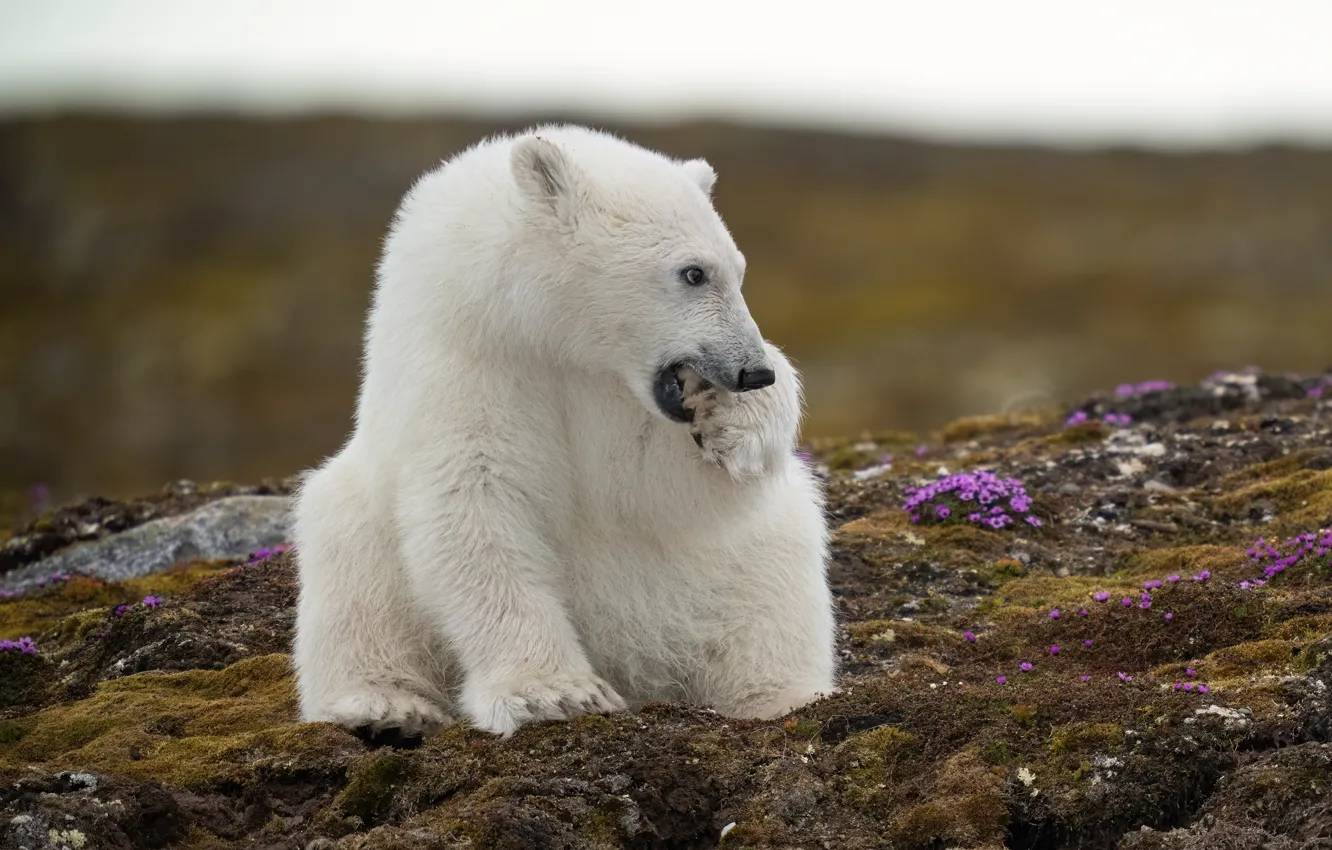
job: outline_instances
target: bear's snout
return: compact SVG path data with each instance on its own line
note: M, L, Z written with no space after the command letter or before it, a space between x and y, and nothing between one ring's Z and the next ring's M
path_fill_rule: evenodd
M742 369L739 374L737 382L738 391L757 390L772 386L776 381L775 371L769 367L749 370Z

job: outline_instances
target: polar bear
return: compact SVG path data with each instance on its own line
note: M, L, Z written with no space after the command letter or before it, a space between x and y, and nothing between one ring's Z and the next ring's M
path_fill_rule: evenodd
M364 367L352 434L340 452L304 476L292 510L300 588L294 652L302 720L336 722L373 738L418 738L456 719L507 737L524 723L619 710L652 701L689 702L738 718L778 718L833 688L835 622L826 573L828 542L821 486L794 451L802 400L797 372L778 349L764 341L740 293L746 262L710 201L715 172L705 160L678 161L599 131L561 125L485 140L422 177L403 198L382 251L365 341Z

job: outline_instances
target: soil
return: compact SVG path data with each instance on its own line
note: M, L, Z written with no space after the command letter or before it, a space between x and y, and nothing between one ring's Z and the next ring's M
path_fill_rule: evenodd
M116 586L78 578L0 603L0 638L35 637L37 655L0 655L0 847L371 848L980 848L1169 850L1322 847L1332 839L1332 711L1332 556L1307 556L1262 586L1240 587L1264 575L1245 552L1260 537L1274 542L1332 527L1332 404L1308 394L1327 379L1239 375L1127 399L1098 395L1073 408L963 420L926 439L896 433L810 446L827 479L835 548L829 576L839 604L843 673L838 692L775 722L736 721L695 706L654 704L639 711L526 727L506 741L458 725L405 750L373 745L327 724L298 724L288 655L296 587L290 552L258 561L198 563ZM913 525L902 507L906 488L982 467L1022 481L1043 524L981 529L960 515ZM154 516L224 494L197 491L186 497L75 505L14 534L15 542L111 515L121 528ZM1130 425L1106 425L1105 413L1130 413ZM1065 426L1075 409L1088 412L1091 422Z

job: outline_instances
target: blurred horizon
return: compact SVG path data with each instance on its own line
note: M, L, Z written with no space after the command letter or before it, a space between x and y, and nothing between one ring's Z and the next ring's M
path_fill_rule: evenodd
M720 121L777 129L817 129L854 134L901 136L939 142L1196 149L1290 143L1319 146L1332 145L1332 52L1326 49L1332 5L1317 0L1122 2L1087 6L1049 0L901 2L830 0L803 15L784 15L756 2L715 3L681 0L667 8L605 0L512 0L503 4L441 4L425 0L344 0L120 1L48 0L0 7L0 114L13 117L91 112L146 116L233 114L238 117L340 115L392 118L442 116L482 120L551 113L645 126Z

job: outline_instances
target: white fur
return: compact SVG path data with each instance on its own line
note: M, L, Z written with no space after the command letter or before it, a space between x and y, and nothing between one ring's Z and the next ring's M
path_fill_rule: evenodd
M835 674L834 621L826 577L827 538L818 483L792 453L802 405L797 373L778 350L761 339L740 293L745 262L708 198L716 175L704 160L676 161L604 134L574 127L546 127L521 136L491 138L418 180L397 213L378 271L354 432L342 450L304 478L293 518L301 589L294 653L303 719L419 733L460 718L505 735L524 723L663 701L688 701L737 717L776 718L830 690ZM687 390L693 425L670 421L653 402L652 381L659 367L709 350L719 371L766 363L777 372L775 386L743 393L708 387L691 373ZM692 263L706 266L712 279L698 288L682 283L679 269Z

